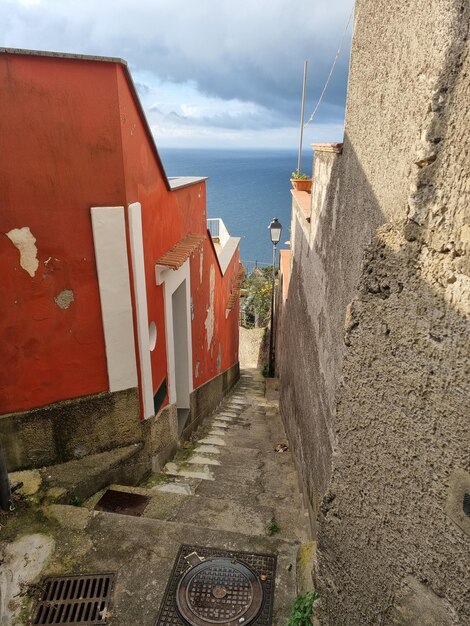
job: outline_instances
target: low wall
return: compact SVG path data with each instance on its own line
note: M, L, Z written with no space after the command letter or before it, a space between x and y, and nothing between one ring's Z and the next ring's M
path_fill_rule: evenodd
M5 449L8 471L13 471L56 464L83 457L87 455L140 442L145 443L141 455L143 464L148 464L148 470L159 471L174 454L177 448L179 439L186 439L202 422L205 417L214 411L239 378L239 363L192 392L191 396L190 422L179 438L176 404L166 406L154 417L144 421L140 420L138 388L112 393L103 393L62 402L28 411L0 416L0 439Z
M86 455L142 441L142 426L139 417L139 400L137 388L111 393L103 393L62 402L20 413L8 414L0 417L0 437L6 452L7 468L11 471L59 463L82 457Z
M202 422L204 418L214 412L224 397L233 387L239 379L240 373L239 363L237 362L234 366L209 381L200 387L193 391L190 397L190 422L183 432L183 438L187 438Z

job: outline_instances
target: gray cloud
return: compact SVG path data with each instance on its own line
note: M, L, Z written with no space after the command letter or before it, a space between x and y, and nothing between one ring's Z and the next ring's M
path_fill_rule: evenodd
M272 117L259 114L245 114L236 117L228 114L218 114L211 116L202 116L195 118L182 115L174 110L166 114L152 106L152 111L157 113L156 122L161 121L165 123L171 123L183 126L190 127L218 128L248 130L256 130L261 127L266 129L273 128L279 128L282 124Z
M201 117L197 120L186 120L180 115L180 122L231 128L238 124L249 128L261 125L266 128L298 123L303 65L304 58L309 58L309 93L307 113L311 112L325 80L352 7L353 0L318 0L311 2L296 0L240 0L236 3L219 0L207 0L199 2L175 0L103 0L97 2L45 0L4 0L0 25L0 39L5 46L47 49L122 57L128 60L133 71L146 71L162 80L177 83L195 82L200 92L211 97L240 100L255 103L264 111L263 115ZM349 57L348 53L349 41L348 37L318 117L321 122L338 122L343 116ZM152 87L139 79L137 88L142 97L147 97Z

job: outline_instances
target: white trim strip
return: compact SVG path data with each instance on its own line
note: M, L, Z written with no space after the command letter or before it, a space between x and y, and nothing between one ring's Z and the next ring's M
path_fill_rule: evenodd
M137 373L129 273L129 267L127 251L124 207L91 207L91 215L94 244L99 286L109 385L109 391L113 392L137 386Z
M225 245L218 256L219 264L221 269L222 275L224 275L235 253L239 246L240 241L240 237L229 237Z
M172 295L176 291L183 281L185 281L186 291L186 299L187 309L186 313L188 346L188 372L189 394L194 390L193 384L192 347L191 313L190 306L191 301L190 284L190 265L188 258L178 270L169 270L160 275L163 280L164 290L165 316L167 359L168 367L167 365L169 384L169 398L170 404L177 402L176 391L176 378L175 355L173 331L173 316Z
M142 226L141 203L134 203L128 206L130 243L136 307L137 332L139 352L141 379L141 390L145 420L155 414L154 408L152 375L149 342L149 328L146 287Z

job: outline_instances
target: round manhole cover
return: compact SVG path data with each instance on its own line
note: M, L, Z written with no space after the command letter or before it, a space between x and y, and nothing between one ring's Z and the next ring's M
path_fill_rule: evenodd
M194 626L206 626L210 624L217 624L227 626L246 626L256 617L262 605L263 593L261 584L256 574L245 564L233 559L218 557L203 561L190 569L182 576L177 588L176 598L179 611L184 620Z

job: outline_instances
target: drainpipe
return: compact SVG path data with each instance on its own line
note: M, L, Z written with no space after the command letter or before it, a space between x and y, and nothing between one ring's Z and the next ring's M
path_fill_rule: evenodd
M14 507L12 499L10 486L4 451L2 444L0 442L0 507L5 512L14 510Z

